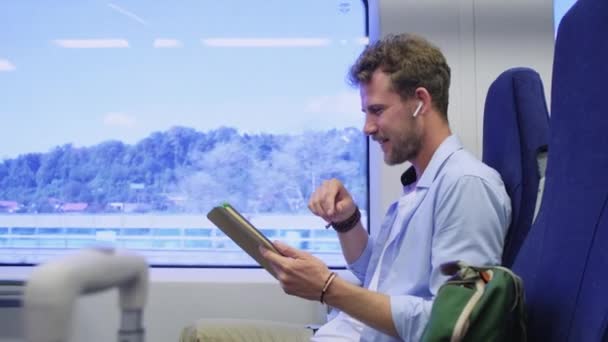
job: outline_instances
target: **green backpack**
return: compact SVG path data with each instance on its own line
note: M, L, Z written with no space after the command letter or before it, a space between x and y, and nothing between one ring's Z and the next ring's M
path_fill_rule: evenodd
M521 279L510 270L501 266L485 267L473 267L460 262L454 262L441 265L442 274L453 275L439 290L432 307L430 318L423 335L421 341L426 342L449 341L481 341L486 342L493 341L526 342L524 293Z

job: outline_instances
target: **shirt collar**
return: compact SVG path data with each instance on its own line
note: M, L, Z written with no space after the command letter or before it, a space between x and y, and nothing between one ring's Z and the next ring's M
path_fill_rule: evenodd
M434 153L428 165L417 183L417 188L428 188L436 177L446 160L455 152L463 148L462 144L458 138L454 135L449 135L440 145ZM415 168L412 166L401 175L401 181L404 186L412 185L417 179Z

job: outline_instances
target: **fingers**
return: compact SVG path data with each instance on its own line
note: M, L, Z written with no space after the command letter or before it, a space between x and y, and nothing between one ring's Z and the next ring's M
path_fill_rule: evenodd
M285 293L307 299L317 300L325 282L331 272L327 266L319 259L307 253L291 247L281 242L272 242L281 253L286 253L285 257L260 246L260 251L265 259L268 260L275 272L275 276L279 282Z
M292 259L302 259L306 258L311 255L306 252L299 250L279 241L273 241L273 244L280 254L278 254L259 245L260 252L264 258L281 269L285 269Z
M322 185L318 187L312 195L308 206L312 213L323 218L326 222L338 222L349 216L345 213L354 211L354 203L351 196L340 181L336 179L332 179L330 180L324 181Z
M262 256L272 264L280 269L284 267L285 259L285 257L265 248L266 247L260 246L259 245L259 249Z
M339 191L339 185L334 182L330 181L324 181L323 184L314 191L309 202L309 209L316 215L321 217L327 221L331 221L331 217L334 213L335 203L338 191Z
M304 256L305 252L296 249L286 244L279 241L273 241L273 244L278 251L284 256L294 258L298 258Z

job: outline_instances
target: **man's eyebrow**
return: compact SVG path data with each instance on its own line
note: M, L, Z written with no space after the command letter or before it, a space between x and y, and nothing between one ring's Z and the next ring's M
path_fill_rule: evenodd
M380 109L384 109L386 106L382 104L371 104L366 107L362 108L362 112L366 112L368 111L372 112Z

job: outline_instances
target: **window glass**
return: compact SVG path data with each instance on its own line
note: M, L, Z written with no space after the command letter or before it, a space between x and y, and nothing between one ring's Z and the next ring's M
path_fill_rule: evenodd
M7 0L0 2L0 89L0 262L4 264L34 264L81 247L101 245L129 248L144 254L152 265L256 265L252 260L206 218L206 213L215 206L228 201L268 236L314 253L333 266L345 265L335 233L325 230L325 222L309 213L306 202L314 189L325 180L335 177L346 183L363 212L363 222L367 222L367 142L361 131L363 122L357 90L346 84L346 71L367 43L364 2L358 0L234 1L60 1Z
M561 20L567 11L573 6L576 1L577 0L555 0L554 3L554 22L555 34L557 34L558 27Z

